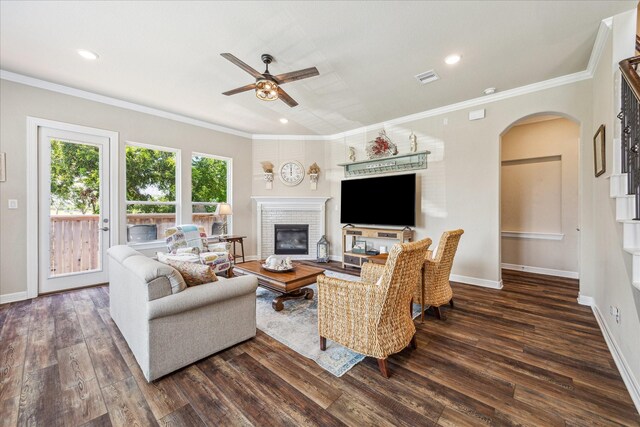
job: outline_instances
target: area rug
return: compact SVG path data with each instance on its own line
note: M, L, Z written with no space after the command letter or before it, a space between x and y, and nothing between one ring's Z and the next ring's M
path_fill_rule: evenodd
M261 287L257 291L256 317L258 329L302 355L313 360L324 369L339 378L366 357L327 339L327 351L320 351L319 344L317 310L317 288L315 283L307 287L314 289L314 296L312 300L300 299L284 301L285 309L279 312L273 310L271 303L277 294ZM326 270L324 275L358 282L359 277ZM414 319L420 312L419 306L414 305Z

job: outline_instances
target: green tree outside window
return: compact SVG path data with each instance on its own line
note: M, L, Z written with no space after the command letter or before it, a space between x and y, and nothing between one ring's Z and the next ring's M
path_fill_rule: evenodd
M50 145L51 164L50 169L50 179L51 208L57 215L61 211L65 213L99 214L100 186L100 149L96 146L57 140L51 140Z

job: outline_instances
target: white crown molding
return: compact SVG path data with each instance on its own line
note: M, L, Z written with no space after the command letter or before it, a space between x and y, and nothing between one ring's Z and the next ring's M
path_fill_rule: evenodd
M272 141L274 140L285 141L289 140L302 141L325 141L337 139L335 135L297 135L293 134L289 135L258 134L253 134L251 138L254 140L268 140Z
M0 79L14 82L51 91L76 97L147 114L172 120L216 131L247 138L251 138L253 136L249 133L178 114L114 98L70 87L4 70L0 70Z
M253 134L178 114L70 87L0 69L0 79L11 81L48 90L152 115L254 140L297 140L320 141L335 140L379 129L388 126L397 125L481 105L577 82L592 78L599 62L612 26L613 18L609 17L601 21L587 67L584 71L574 73L480 97L385 121L330 135L289 135Z
M484 96L437 108L405 116L331 135L319 136L312 138L308 135L280 135L254 134L251 139L258 140L336 140L355 135L377 130L390 126L397 125L439 115L469 108L548 89L589 79L594 76L586 70L579 72L512 89L490 95Z
M609 17L601 21L587 67L586 71L593 77L594 74L603 52L610 32L612 28L613 21L613 17Z

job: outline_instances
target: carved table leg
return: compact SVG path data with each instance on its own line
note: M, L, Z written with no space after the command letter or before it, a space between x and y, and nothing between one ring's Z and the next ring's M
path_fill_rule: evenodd
M314 291L309 288L303 288L279 296L275 298L272 302L272 308L276 311L281 311L284 307L283 302L287 300L304 298L308 300L312 299L314 295Z

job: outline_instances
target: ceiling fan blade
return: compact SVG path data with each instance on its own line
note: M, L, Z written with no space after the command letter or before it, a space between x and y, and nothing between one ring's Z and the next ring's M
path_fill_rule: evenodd
M229 91L223 92L223 95L229 96L251 90L256 88L256 84L252 83Z
M299 104L280 87L278 87L278 92L279 98L289 106L294 107L298 105Z
M221 53L221 56L233 63L244 70L255 78L259 79L263 78L263 75L250 66L239 59L233 55L229 53Z
M281 74L273 77L278 83L283 84L289 82L303 79L319 75L319 72L316 67L308 68L291 72Z

